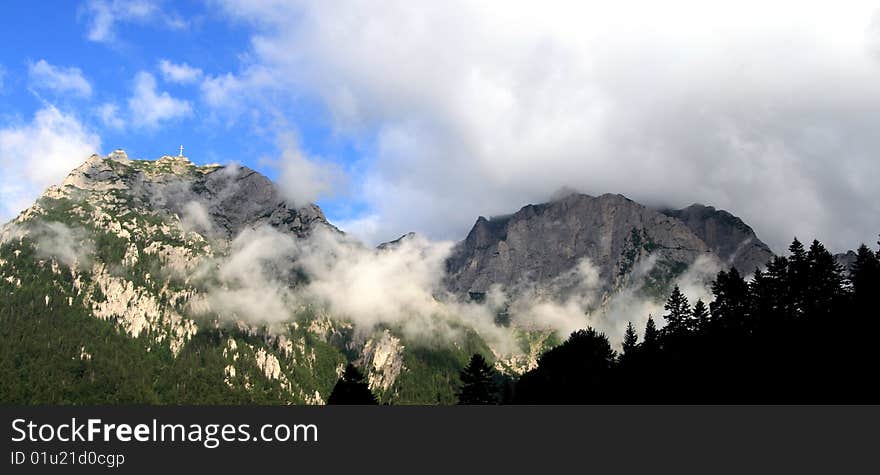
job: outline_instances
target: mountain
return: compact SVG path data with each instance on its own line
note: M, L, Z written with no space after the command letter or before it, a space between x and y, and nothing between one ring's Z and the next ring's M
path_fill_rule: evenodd
M213 274L212 259L228 251L231 239L246 228L269 226L301 239L320 227L337 233L317 206L290 207L267 178L245 167L197 166L184 157L164 156L155 161L131 160L119 149L107 157L91 156L58 186L50 187L34 204L0 230L0 277L4 296L4 349L12 355L8 362L33 359L27 367L57 372L47 377L73 393L22 382L36 377L20 367L2 366L7 380L21 382L11 400L31 402L54 402L90 400L98 402L147 401L166 403L197 402L322 402L345 358L339 350L314 338L315 331L265 332L255 325L221 326L218 320L194 312L192 304ZM87 383L116 374L114 386L128 381L133 387L104 392L108 400L94 398L103 391ZM47 337L51 354L30 345ZM23 339L16 331L28 327L32 334ZM126 368L117 368L116 361L132 361ZM329 322L313 322L326 332ZM72 371L63 371L72 361L78 363Z
M579 284L564 280L586 258L598 270L600 288L607 294L638 284L645 298L662 299L671 281L701 257L733 262L759 260L761 242L740 221L722 212L658 212L618 195L572 195L544 204L526 206L512 216L479 219L467 237L450 251L411 233L372 250L353 241L331 224L315 204L292 204L268 178L244 166L196 165L184 156L164 156L156 160L132 160L120 149L105 157L93 155L0 230L0 381L0 402L26 404L104 404L127 403L180 404L323 404L349 361L362 368L371 389L383 403L454 403L460 371L474 353L481 353L509 378L534 368L541 353L560 340L552 327L521 326L510 311L479 302L494 284L510 293L535 288L560 299ZM370 285L360 298L370 305L396 303L400 317L384 320L373 317L385 308L369 306L368 318L357 320L348 313L354 290L335 281L365 272L372 279L404 277L391 288ZM317 290L330 288L342 306L335 309ZM739 249L729 243L750 240ZM437 258L437 268L424 265Z
M456 246L447 262L447 286L452 292L462 295L479 296L489 291L493 284L508 289L535 287L553 290L554 282L579 261L586 259L598 269L604 293L608 294L632 282L640 270L648 267L645 288L649 293L664 294L670 282L700 257L714 258L722 264L742 265L753 268L765 263L773 254L742 221L726 212L696 205L681 210L659 212L617 194L607 194L596 197L574 193L550 202L526 206L511 215L478 219L466 238Z
M463 329L455 346L425 349L409 341L394 327L358 328L341 316L331 317L325 308L291 299L288 294L308 280L282 251L275 257L273 246L308 247L317 233L344 241L344 234L329 223L317 205L291 206L268 178L246 167L197 166L184 157L164 156L156 160L131 160L119 149L104 158L94 154L57 186L51 187L30 207L0 229L0 376L6 382L0 390L0 401L23 403L303 403L322 404L349 360L365 368L372 389L383 401L401 403L454 402L457 371L474 352L492 353L474 332ZM270 279L255 291L254 282L268 275ZM258 240L263 235L275 236L274 240ZM281 303L274 306L266 304L274 298Z

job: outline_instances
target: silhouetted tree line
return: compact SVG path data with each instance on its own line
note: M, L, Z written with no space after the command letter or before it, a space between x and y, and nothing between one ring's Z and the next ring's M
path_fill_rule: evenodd
M659 330L653 318L648 319L641 342L632 323L627 326L620 355L614 351L605 335L591 328L574 332L565 342L541 355L537 368L522 375L509 392L481 356L476 355L461 373L463 384L459 399L462 404L539 403L876 403L880 402L877 380L880 368L880 346L876 341L880 332L880 254L862 245L851 268L845 271L819 241L814 241L808 250L796 239L791 243L789 257L775 257L764 270L757 270L749 282L735 269L720 272L712 285L713 301L707 304L699 300L692 305L677 286L665 302L665 326Z

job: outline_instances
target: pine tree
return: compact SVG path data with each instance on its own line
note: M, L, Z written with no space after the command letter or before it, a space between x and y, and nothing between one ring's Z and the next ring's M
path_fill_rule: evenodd
M801 242L795 237L789 248L790 255L788 259L788 268L789 298L791 303L793 316L797 316L802 315L805 311L805 301L807 296L810 277L810 266L807 254Z
M327 405L374 405L378 404L377 400L370 390L368 385L364 378L363 374L353 365L349 363L345 369L343 376L339 380L333 389L327 401Z
M688 301L677 285L676 285L673 290L664 307L667 312L664 316L666 320L667 324L664 331L669 334L679 334L687 332L690 328L691 309Z
M877 255L870 249L866 245L862 244L857 251L857 257L851 268L851 281L856 301L860 303L867 302L876 296L876 292L880 289L880 256Z
M647 321L645 330L643 343L644 347L650 351L659 348L659 333L654 320L650 315Z
M708 308L702 299L698 299L693 308L692 313L691 322L694 330L704 330L708 328L709 320L709 313Z
M715 297L714 301L710 303L711 318L724 328L744 328L747 315L749 289L748 285L739 273L736 268L731 268L729 272L721 271L712 285L712 291Z
M811 245L807 257L809 268L809 278L807 282L807 292L804 297L804 311L812 316L830 315L836 303L842 298L845 293L844 281L842 268L833 256L818 240L814 240Z
M465 405L487 405L499 403L498 393L498 389L496 381L496 371L486 361L483 356L477 353L473 355L468 365L460 371L460 377L462 386L458 396L458 404Z
M623 357L629 357L633 355L637 347L638 341L638 336L632 323L633 322L628 322L622 343Z
M764 275L764 286L752 290L752 296L757 299L764 299L763 303L766 308L761 311L765 318L771 315L777 320L787 321L795 316L794 305L791 287L789 281L789 262L787 258L782 256L778 256L771 260Z

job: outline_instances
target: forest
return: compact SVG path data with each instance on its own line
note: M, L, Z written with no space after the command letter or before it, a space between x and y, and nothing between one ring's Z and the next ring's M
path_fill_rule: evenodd
M778 256L747 280L736 268L718 273L711 287L713 300L690 302L677 286L666 299L664 314L649 318L644 328L629 325L619 353L604 334L591 328L575 331L563 342L542 354L536 367L517 378L495 371L490 353L469 345L460 356L450 355L449 374L441 373L438 380L417 381L405 387L431 392L442 386L451 396L435 402L469 404L726 403L880 403L877 379L880 355L875 339L880 332L880 252L861 245L851 266L845 270L822 244L814 240L808 249L794 239L786 256ZM55 276L38 266L26 247L18 262L33 264L20 270L32 280L16 290L8 282L0 282L5 295L0 308L0 402L32 404L281 404L286 402L271 383L255 377L249 391L233 389L223 384L224 361L218 332L201 332L176 358L159 347L144 353L145 342L122 335L111 323L90 317L80 299L60 290L73 285L52 285ZM329 377L321 388L330 404L372 404L393 402L371 393L360 369L350 364L335 386L331 374L344 357L312 342L328 352L318 360L328 362L320 373ZM401 398L397 403L435 399L427 396ZM88 355L79 345L88 341ZM424 379L422 371L411 375Z
M736 268L720 272L712 284L713 301L691 303L677 286L666 300L662 327L650 316L641 337L630 322L619 355L605 335L591 328L573 332L566 341L541 355L538 366L515 380L498 373L481 354L475 354L460 374L459 404L742 403L829 404L880 403L877 380L880 363L880 347L875 343L880 325L880 254L862 244L850 269L844 269L821 243L814 240L808 249L795 238L786 257L777 256L747 281ZM350 367L333 391L329 404L375 404L356 368Z

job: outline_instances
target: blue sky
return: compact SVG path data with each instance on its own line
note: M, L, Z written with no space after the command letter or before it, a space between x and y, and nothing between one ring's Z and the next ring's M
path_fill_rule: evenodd
M205 79L240 70L247 61L251 30L203 2L57 2L37 9L32 2L4 2L0 31L2 84L0 91L0 126L12 127L30 122L36 112L50 106L71 117L100 138L100 152L106 154L116 148L124 148L131 157L154 159L164 154L176 155L180 144L185 146L185 154L198 164L238 162L277 178L278 169L265 163L280 154L278 133L296 133L299 147L354 174L358 153L352 139L333 133L319 105L307 97L286 97L271 114L280 114L287 122L286 131L272 125L276 118L255 117L247 111L219 112L203 101L200 85ZM139 121L130 104L139 77L151 77L156 97L164 95L183 108L155 112L154 119ZM318 201L328 215L338 221L363 213L365 205L349 194L343 198L332 197ZM80 78L85 87L51 85L39 71L47 69L68 79ZM97 32L95 5L107 7L115 17L107 31ZM188 67L192 77L175 79L168 71L175 67ZM126 14L126 8L143 9L143 13ZM109 118L101 114L109 109L114 112Z
M181 143L195 163L240 162L270 175L291 201L316 201L336 225L373 244L413 230L434 239L462 239L478 216L508 213L567 188L591 194L620 193L647 205L680 207L701 201L741 216L778 252L794 237L821 239L836 251L875 241L880 227L880 160L875 159L880 148L880 14L873 2L711 2L690 0L601 2L558 0L538 2L369 0L86 0L45 2L6 1L0 7L0 219L10 218L97 148L104 154L120 146L137 159L174 154Z

